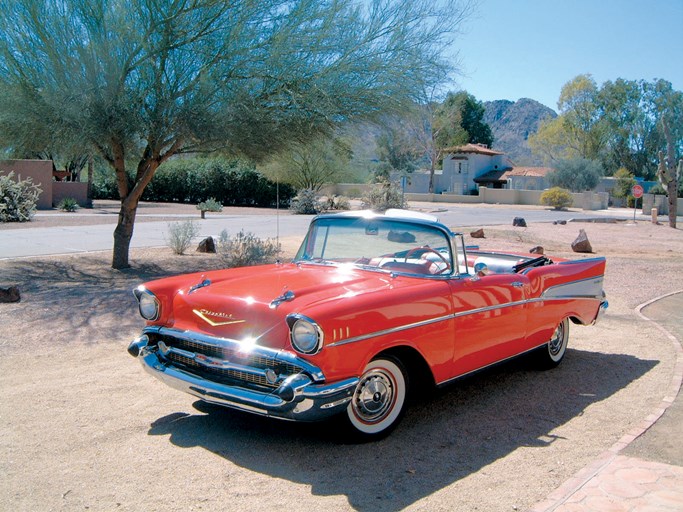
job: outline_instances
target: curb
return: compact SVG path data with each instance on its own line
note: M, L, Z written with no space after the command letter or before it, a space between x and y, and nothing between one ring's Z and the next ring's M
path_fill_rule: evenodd
M543 501L538 503L528 510L530 512L552 512L562 505L574 494L583 487L603 469L615 460L622 450L652 427L656 422L674 402L683 384L683 340L680 340L661 325L645 316L641 311L646 307L654 303L671 296L683 293L682 289L650 300L636 307L635 312L641 319L653 325L671 341L676 357L672 377L665 396L653 411L635 427L625 434L613 445L601 454L591 463L582 469L554 491Z

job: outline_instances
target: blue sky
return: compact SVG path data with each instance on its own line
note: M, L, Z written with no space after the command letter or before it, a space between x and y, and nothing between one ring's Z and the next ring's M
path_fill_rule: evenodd
M457 36L453 50L458 50L463 76L457 77L456 84L482 101L505 99L515 101L523 97L532 98L556 110L561 87L578 74L590 73L599 85L618 78L651 80L661 78L671 81L675 90L683 90L683 0L480 0L475 14L463 24L463 33Z

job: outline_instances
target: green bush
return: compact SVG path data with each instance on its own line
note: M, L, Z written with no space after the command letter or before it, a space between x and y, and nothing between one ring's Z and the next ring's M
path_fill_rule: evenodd
M196 207L201 213L201 218L204 219L205 217L205 212L221 212L223 209L223 205L212 197L202 202L197 204Z
M229 237L228 232L224 229L221 233L217 250L218 255L224 266L229 268L255 265L273 262L277 257L280 251L280 245L273 239L261 240L252 233L241 230L235 237Z
M211 197L224 206L241 206L274 207L278 201L278 187L280 206L287 207L295 193L294 188L286 184L278 185L261 174L251 165L240 160L229 160L225 158L189 158L166 161L157 171L154 177L143 193L142 201L185 203L197 204ZM97 171L93 185L93 199L119 199L115 177L112 171ZM129 186L133 185L133 176L129 174L128 178Z
M14 172L10 172L4 176L0 176L0 222L23 222L30 221L35 213L36 207L41 190L39 186L35 185L31 179L14 181Z
M57 208L60 210L68 212L76 212L79 208L78 202L73 198L67 197L64 198L58 203Z
M168 225L169 231L169 237L167 241L168 246L172 249L175 254L182 255L190 247L193 238L199 234L199 229L192 220L187 220L185 221L171 223Z
M368 194L362 198L362 207L382 212L392 208L406 208L407 204L402 191L398 184L385 180L380 180L377 184L373 185Z
M291 200L290 209L294 214L316 214L325 210L325 206L319 199L315 191L311 189L303 189Z
M558 187L554 187L543 192L540 198L541 203L548 206L552 206L556 210L565 209L573 204L573 196L569 191Z

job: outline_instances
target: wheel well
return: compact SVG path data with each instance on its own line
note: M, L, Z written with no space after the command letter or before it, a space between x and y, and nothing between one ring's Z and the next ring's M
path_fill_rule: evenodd
M416 391L418 395L423 391L427 391L435 388L435 381L429 365L418 351L411 347L407 346L401 346L397 347L393 347L380 353L376 357L384 355L390 355L400 360L406 369L408 375L410 386L410 393L414 398Z

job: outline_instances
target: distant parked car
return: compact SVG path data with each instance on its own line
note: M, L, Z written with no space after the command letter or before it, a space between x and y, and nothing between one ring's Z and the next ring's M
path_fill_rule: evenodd
M356 435L372 439L386 434L394 428L404 412L407 396L419 378L440 386L472 372L532 350L543 367L554 367L562 361L567 347L570 323L593 324L608 306L603 291L604 257L570 261L535 255L467 250L462 234L454 234L434 217L402 210L390 210L383 214L366 211L317 216L293 262L184 275L145 283L135 290L140 312L147 325L128 351L139 359L146 370L165 383L211 403L278 418L306 421L341 415Z

